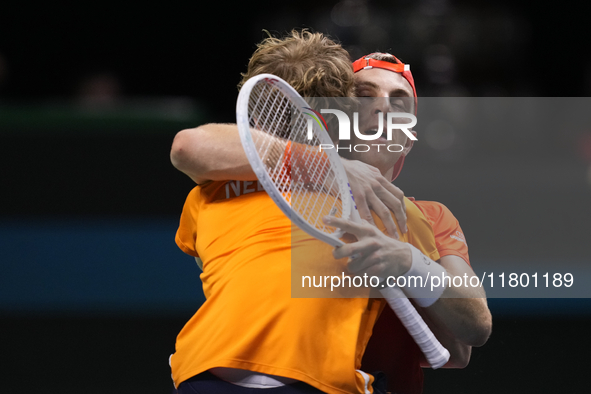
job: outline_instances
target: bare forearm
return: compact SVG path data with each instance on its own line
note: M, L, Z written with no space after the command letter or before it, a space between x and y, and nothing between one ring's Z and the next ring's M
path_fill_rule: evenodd
M425 308L418 307L417 309L435 336L439 341L450 353L450 358L443 368L465 368L469 363L471 354L472 346L468 345L456 338L450 330L438 320L433 318L427 313ZM424 356L420 364L424 367L429 368L430 366Z
M179 170L187 175L197 183L202 183L209 180L219 181L224 180L256 180L256 176L253 171L244 152L236 124L207 124L196 128L183 130L175 136L171 150L171 162Z
M454 338L467 345L476 347L481 346L487 341L492 329L492 318L488 308L484 291L480 287L462 286L456 287L452 286L447 287L441 297L432 305L424 309L424 313L428 315L433 324L439 325L443 330L447 330ZM472 269L460 258L456 256L445 256L440 260L441 264L447 271L447 275L454 276L474 275Z

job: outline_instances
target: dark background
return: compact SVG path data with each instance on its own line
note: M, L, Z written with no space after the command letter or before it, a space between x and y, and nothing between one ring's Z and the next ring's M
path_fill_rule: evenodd
M174 338L202 301L196 264L174 246L174 235L183 201L193 183L172 167L167 156L176 131L208 122L233 121L239 75L266 29L276 34L295 27L309 27L338 37L355 58L375 50L390 51L411 64L420 96L585 97L591 92L588 10L578 2L545 2L399 1L186 3L172 1L149 5L109 1L71 4L24 2L2 5L0 12L0 168L2 172L0 223L0 392L162 393L171 391L168 357L174 350ZM397 183L408 195L444 202L458 218L467 236L473 265L512 261L517 267L542 261L566 267L573 262L588 264L591 209L589 125L550 132L532 130L515 137L482 130L462 136L446 150L418 143ZM470 365L464 370L427 371L426 393L554 393L588 392L583 382L585 355L591 347L585 335L591 327L591 303L585 299L490 299L495 328L486 346L475 350Z

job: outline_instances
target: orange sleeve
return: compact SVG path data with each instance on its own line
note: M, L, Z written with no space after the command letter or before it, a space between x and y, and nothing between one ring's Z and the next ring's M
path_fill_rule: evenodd
M185 253L195 257L199 257L195 245L197 237L197 222L200 198L200 191L201 187L197 185L189 194L185 202L181 216L178 230L176 234L175 241L178 247Z
M437 249L441 257L448 255L453 255L458 256L464 259L469 266L470 264L467 242L458 221L448 208L444 205L440 203L432 201L414 201L415 205L421 210L433 228Z

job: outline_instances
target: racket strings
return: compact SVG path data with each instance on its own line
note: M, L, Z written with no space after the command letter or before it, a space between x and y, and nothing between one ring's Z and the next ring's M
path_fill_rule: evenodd
M265 83L258 83L251 93L249 104L249 123L251 127L265 132L268 136L283 139L289 135L289 100L282 95L280 91ZM289 196L290 186L290 178L287 169L283 168L282 163L284 144L278 144L274 138L266 138L261 142L257 144L257 149L259 154L268 170L270 177L274 180L275 185L284 196Z
M253 138L258 152L274 185L290 205L293 211L297 212L304 220L325 233L332 233L337 230L323 225L321 218L328 215L342 217L344 212L339 183L326 152L319 149L321 142L315 134L312 139L308 139L308 116L280 89L265 81L261 81L253 87L248 104L249 124L253 129L263 131L268 138ZM313 123L314 128L320 127Z
M299 110L298 115L291 134L290 139L298 143L291 143L291 162L292 194L291 205L293 210L297 212L309 223L321 231L332 234L336 229L326 227L320 218L329 215L342 217L343 208L337 181L326 152L320 151L320 142L315 134L311 140L307 140L307 117Z

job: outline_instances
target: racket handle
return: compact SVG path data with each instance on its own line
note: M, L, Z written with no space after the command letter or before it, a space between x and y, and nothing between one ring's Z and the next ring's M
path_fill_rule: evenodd
M440 343L414 307L399 288L388 287L380 291L417 344L433 369L439 368L446 364L450 357L449 351L445 348Z

